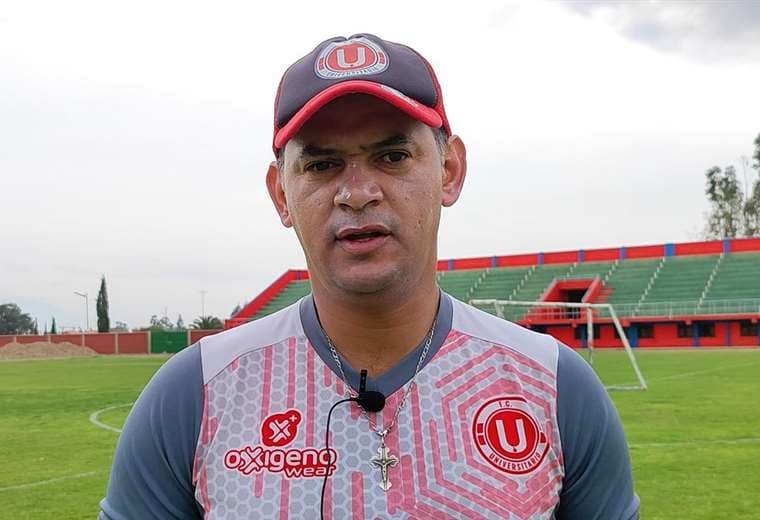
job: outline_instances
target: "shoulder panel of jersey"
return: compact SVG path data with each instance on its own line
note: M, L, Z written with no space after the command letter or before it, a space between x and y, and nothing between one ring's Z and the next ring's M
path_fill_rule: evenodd
M297 302L273 314L214 335L206 337L201 340L201 352L204 386L237 358L247 353L278 343L291 337L303 335L304 333L299 311L300 298Z
M556 376L559 352L559 344L552 336L535 332L508 321L489 314L453 298L454 305L452 329L465 335L499 345L509 349L538 363L545 369Z

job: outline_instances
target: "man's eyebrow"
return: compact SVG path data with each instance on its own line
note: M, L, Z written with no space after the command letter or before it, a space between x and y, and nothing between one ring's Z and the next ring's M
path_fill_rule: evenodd
M407 135L399 133L377 142L365 145L360 145L360 149L364 151L380 149L385 147L411 144L412 140ZM315 157L336 155L340 152L335 149L327 148L323 148L317 145L311 144L307 144L303 146L299 155L299 159L310 157Z
M367 145L362 145L359 147L363 150L372 150L386 147L391 146L412 144L412 140L404 134L399 133L381 141Z
M325 156L334 155L338 153L335 149L324 148L311 144L306 144L302 149L299 155L299 158L321 156Z

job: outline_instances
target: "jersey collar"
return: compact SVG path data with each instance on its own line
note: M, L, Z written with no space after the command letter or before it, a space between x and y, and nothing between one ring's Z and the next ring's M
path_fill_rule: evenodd
M418 361L427 338L425 338L418 346L382 375L376 378L367 378L367 390L379 391L388 397L406 384L414 375ZM310 343L323 362L340 378L339 373L320 324L312 295L310 294L301 300L299 307L300 316L304 331ZM430 347L422 368L434 357L443 344L451 329L453 310L453 304L449 295L440 290L436 324ZM357 391L359 384L359 371L348 364L344 357L339 354L340 359L349 385Z

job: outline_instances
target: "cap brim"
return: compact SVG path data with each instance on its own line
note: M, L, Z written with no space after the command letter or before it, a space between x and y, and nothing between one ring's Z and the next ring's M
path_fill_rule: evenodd
M275 134L273 145L275 151L283 147L317 111L334 99L349 94L360 93L374 96L387 102L413 118L418 120L431 127L436 128L443 126L443 120L440 114L432 108L415 101L397 90L379 83L363 80L350 80L333 85L320 92L312 98L281 128Z

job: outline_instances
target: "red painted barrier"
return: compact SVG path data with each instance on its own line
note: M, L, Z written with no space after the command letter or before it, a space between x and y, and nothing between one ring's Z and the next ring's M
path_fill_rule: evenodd
M723 250L723 245L722 241L704 241L702 242L680 243L674 245L674 251L676 256L698 255L703 254L720 254Z
M553 252L548 253L544 253L543 260L545 264L568 264L575 263L578 258L578 251L577 250L573 251Z
M522 255L499 256L496 257L496 267L521 266L537 265L538 261L538 254L520 254Z
M600 249L588 250L584 251L584 262L605 261L611 261L619 259L620 255L620 248L608 248L604 249Z
M111 333L89 333L84 335L85 346L100 354L116 354L115 341L115 335Z
M453 266L454 270L465 269L482 269L491 267L492 263L492 257L480 257L476 258L472 258L453 260Z
M148 354L149 332L145 331L143 332L119 333L118 336L118 354Z
M82 344L82 333L77 333L75 334L51 334L49 342L54 343L69 343L81 346Z
M652 246L639 246L628 248L626 248L626 259L633 259L656 258L661 257L665 255L665 250L664 245L654 245Z
M43 335L19 335L17 338L17 343L22 344L26 344L38 342L47 342L47 336Z
M760 238L748 238L746 239L733 239L729 241L729 248L730 252L760 252Z
M9 336L0 336L0 347L1 347L7 344L15 342L14 341L14 337L16 336L7 335Z

